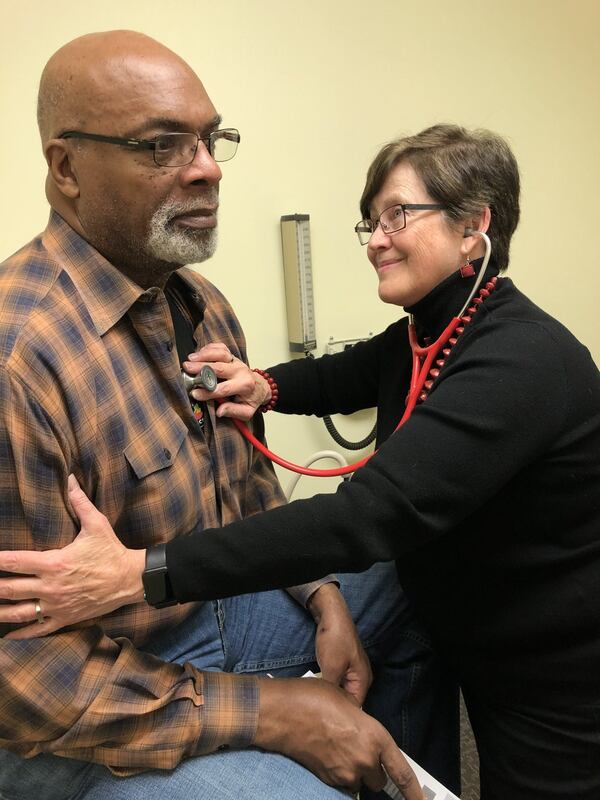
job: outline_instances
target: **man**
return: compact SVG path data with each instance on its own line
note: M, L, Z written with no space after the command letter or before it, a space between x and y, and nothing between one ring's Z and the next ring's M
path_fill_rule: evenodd
M179 372L188 352L214 339L225 341L236 357L245 359L244 338L230 306L210 283L180 265L209 259L215 248L220 161L232 157L240 137L234 129L220 129L220 117L196 75L178 56L144 35L121 31L82 37L60 49L47 64L40 86L39 124L48 170L46 193L52 209L48 230L4 264L0 284L2 308L0 346L0 471L3 544L12 549L47 550L65 545L77 534L78 488L73 473L119 534L124 545L144 548L200 526L217 526L283 502L272 469L244 443L228 422L216 421L212 406L189 402ZM329 784L357 788L362 780L376 790L386 782L382 763L410 800L422 797L420 789L389 734L342 691L326 681L262 680L242 673L300 675L315 659L305 604L317 622L316 652L323 674L363 701L369 681L369 668L338 587L332 578L289 590L301 606L279 593L234 599L225 603L173 606L158 564L147 589L158 610L141 603L125 607L81 627L63 629L40 639L0 639L0 797L4 798L138 798L298 797L328 800L345 796L296 763L303 764ZM363 578L340 578L363 635L392 662L391 644L407 612L385 566ZM19 604L2 611L5 624L28 620ZM44 609L37 602L34 615L44 624Z

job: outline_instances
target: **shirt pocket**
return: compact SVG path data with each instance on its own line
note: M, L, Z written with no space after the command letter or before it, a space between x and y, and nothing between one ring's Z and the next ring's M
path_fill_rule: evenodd
M138 479L142 479L162 470L171 468L188 434L188 428L178 416L170 414L166 414L153 422L152 426L137 436L123 451L126 460Z

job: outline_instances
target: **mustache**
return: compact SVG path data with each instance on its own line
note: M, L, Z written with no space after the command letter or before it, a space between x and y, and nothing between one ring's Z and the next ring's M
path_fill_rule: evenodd
M178 217L187 214L201 213L209 209L214 209L218 204L219 195L217 189L211 188L202 195L182 201L167 200L158 208L154 215L154 221L159 221L163 224L168 224Z

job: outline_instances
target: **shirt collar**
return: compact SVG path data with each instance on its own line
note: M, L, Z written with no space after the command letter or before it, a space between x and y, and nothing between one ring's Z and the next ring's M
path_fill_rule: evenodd
M411 307L405 307L405 311L413 315L418 338L428 337L433 339L438 337L453 317L457 315L464 304L476 280L483 258L472 261L475 275L463 278L459 269L440 283L423 298ZM498 269L492 258L488 266L481 284L481 289L491 277L498 274Z
M190 315L193 329L194 331L203 320L205 308L205 301L199 291L199 284L198 277L201 285L204 280L202 276L187 267L181 267L170 276L165 287L165 291L169 291L173 295L179 298L180 302L186 307Z
M54 209L50 215L49 222L42 238L43 245L59 261L80 294L87 308L98 334L102 336L120 320L136 301L151 302L160 290L155 287L145 290L125 276L69 225Z

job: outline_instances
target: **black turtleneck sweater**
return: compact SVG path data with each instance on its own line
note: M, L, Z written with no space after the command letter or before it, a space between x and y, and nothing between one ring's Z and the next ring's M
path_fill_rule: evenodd
M379 560L396 559L402 586L464 684L497 700L564 704L600 701L600 376L587 350L561 325L520 293L509 279L499 278L497 288L485 301L455 345L426 399L399 432L393 433L403 409L412 369L406 318L389 326L383 333L340 354L292 362L268 369L280 385L278 412L323 415L377 406L377 454L333 494L318 495L223 528L176 539L167 544L168 566L175 593L182 600L205 599L302 583L331 571L360 571ZM412 308L420 336L434 340L462 306L474 279L463 279L457 272Z

